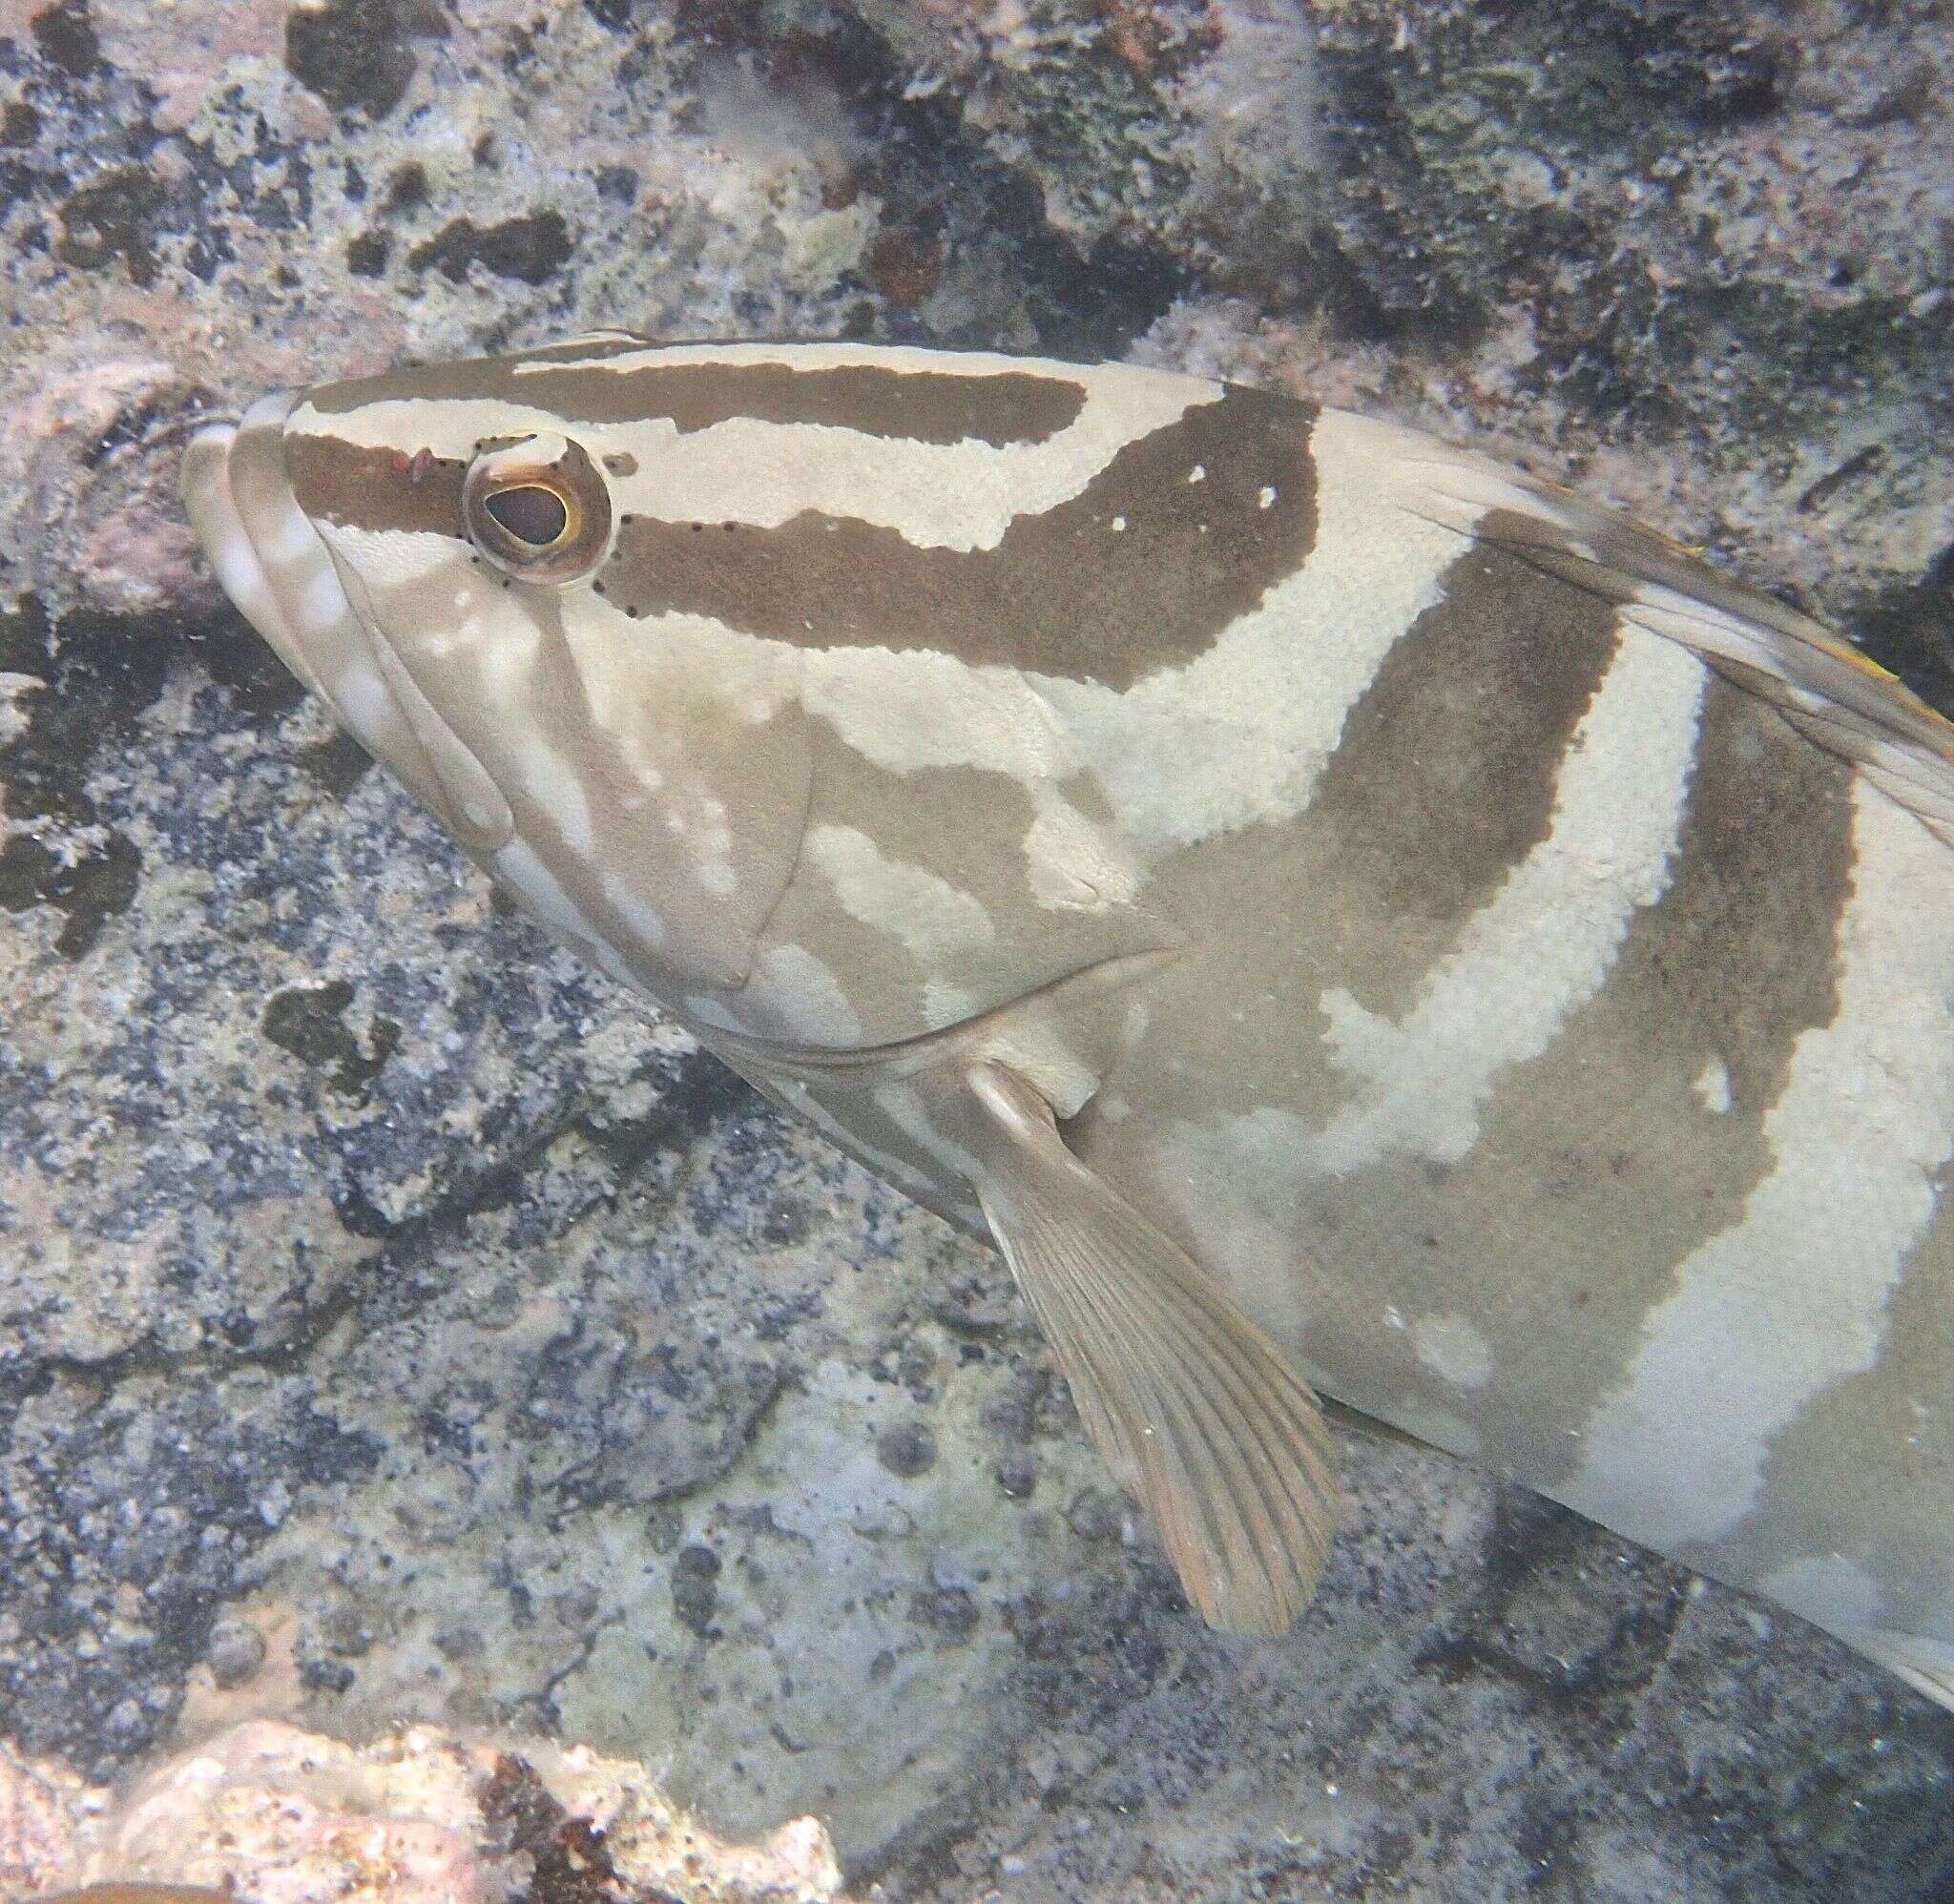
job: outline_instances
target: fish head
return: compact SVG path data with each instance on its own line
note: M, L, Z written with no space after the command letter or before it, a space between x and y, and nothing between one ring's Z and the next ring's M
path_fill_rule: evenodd
M299 677L526 908L601 966L668 1003L737 990L749 973L759 931L790 879L807 818L811 772L799 648L672 603L646 573L727 532L723 508L707 517L715 480L665 383L617 373L639 341L609 335L506 358L425 366L263 399L236 426L205 430L191 447L183 480L187 509L226 592ZM659 530L656 546L634 553L630 528L640 510Z

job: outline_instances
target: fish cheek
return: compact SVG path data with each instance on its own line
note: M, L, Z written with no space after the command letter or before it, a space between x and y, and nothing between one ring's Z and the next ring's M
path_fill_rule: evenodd
M532 700L540 747L573 764L588 806L588 911L608 931L638 909L656 914L662 937L654 989L737 988L749 973L758 937L792 875L808 820L812 770L798 653L682 618L633 624L590 590L545 598L538 606L547 629L535 673Z

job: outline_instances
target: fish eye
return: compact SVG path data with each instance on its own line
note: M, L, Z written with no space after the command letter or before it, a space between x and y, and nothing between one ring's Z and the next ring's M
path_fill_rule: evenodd
M554 490L541 484L525 484L484 496L484 508L504 528L526 545L542 550L552 547L568 533L570 519L568 506Z
M594 571L608 554L613 514L606 478L592 457L574 441L550 432L480 445L464 482L463 500L468 533L481 557L513 579L560 587L585 578Z

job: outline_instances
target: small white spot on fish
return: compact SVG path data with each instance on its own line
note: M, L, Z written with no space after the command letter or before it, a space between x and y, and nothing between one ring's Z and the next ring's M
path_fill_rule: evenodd
M1191 470L1186 481L1191 485L1198 484L1206 479L1206 472L1203 466L1196 465Z
M1728 1066L1720 1057L1712 1057L1694 1082L1694 1090L1708 1110L1719 1116L1727 1114L1733 1107L1734 1097Z
M1112 520L1111 527L1114 532L1124 532L1128 527L1126 518L1123 514L1114 516Z
M319 545L317 534L301 512L295 508L281 510L276 526L266 540L265 556L267 562L278 564L293 564L317 553Z
M526 751L525 767L529 789L561 832L566 844L580 859L589 859L595 852L595 830L593 817L582 784L572 762L551 749L538 747Z
M1265 486L1258 491L1258 504L1259 508L1265 510L1272 507L1278 496L1278 491L1273 486Z
M306 585L300 607L302 620L313 629L329 629L338 625L348 610L345 596L337 577L330 568L324 568L315 574Z

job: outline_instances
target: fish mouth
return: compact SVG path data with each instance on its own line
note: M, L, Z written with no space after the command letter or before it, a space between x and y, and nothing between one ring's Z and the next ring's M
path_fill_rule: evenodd
M354 584L339 568L322 537L299 505L284 466L284 425L301 394L281 391L252 405L238 425L208 425L192 438L180 484L187 515L226 595L304 686L326 703L342 726L471 847L487 854L507 843L514 829L508 803L474 756L429 704L386 641L355 606Z

